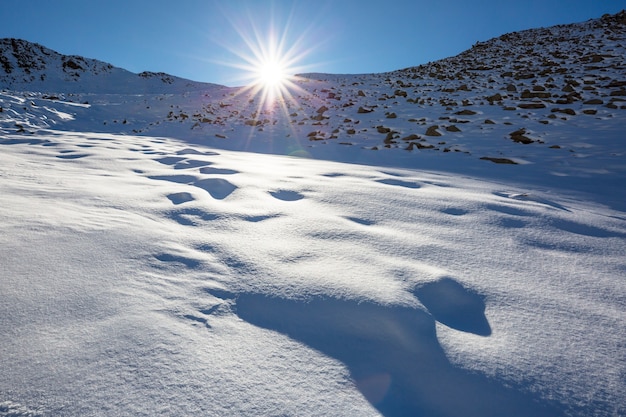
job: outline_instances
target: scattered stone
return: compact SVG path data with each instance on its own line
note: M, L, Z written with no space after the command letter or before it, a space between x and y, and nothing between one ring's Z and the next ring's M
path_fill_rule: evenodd
M453 114L460 115L474 115L478 113L476 112L468 109L464 109L464 110L456 112Z
M458 127L454 125L451 125L446 127L446 131L451 132L461 132L461 131Z
M538 91L533 91L525 90L521 93L521 97L522 99L535 98L539 98L544 99L552 97L550 92Z
M511 164L515 165L519 163L507 158L489 157L482 157L479 159L483 160L487 160L498 164Z
M502 95L499 93L494 94L494 95L486 97L486 100L490 102L490 104L493 104L494 101L502 101L503 99Z
M584 101L583 104L588 105L599 105L603 104L603 100L599 99L589 99L591 100Z
M322 106L315 111L319 114L321 114L329 110L329 108L325 106Z
M398 143L393 139L395 139L394 134L393 132L388 132L390 133L387 133L385 140L384 138L384 143L387 144L391 144Z
M534 73L530 72L528 73L521 73L515 74L515 79L519 80L523 80L535 78L536 76Z
M373 112L373 109L361 107L359 107L357 111L357 113L363 114L364 113L369 113Z
M541 109L546 107L546 105L544 103L540 102L532 102L528 103L522 103L518 104L518 107L522 109Z
M421 149L434 149L435 147L434 145L425 143L415 142L410 142L406 149L409 150L413 150L414 148Z
M511 139L516 143L529 144L534 142L534 140L529 138L530 137L525 136L526 132L526 128L523 128L518 130L511 133L510 134Z
M406 141L419 140L420 138L421 137L415 134L411 134L407 136L401 139L401 140Z
M615 88L626 87L626 81L623 81L615 80L606 86L609 88Z
M440 127L437 125L433 125L428 128L425 134L428 136L442 136L442 135L437 129Z
M561 113L569 115L576 115L576 113L573 109L569 108L563 108L565 109L558 108L554 108L550 111L553 113Z

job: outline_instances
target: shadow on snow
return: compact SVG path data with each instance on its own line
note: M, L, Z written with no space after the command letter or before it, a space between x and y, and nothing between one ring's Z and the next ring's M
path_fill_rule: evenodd
M450 363L437 339L435 320L457 330L488 337L492 331L484 314L485 306L482 296L466 289L450 277L416 288L415 294L429 312L416 308L396 306L385 306L371 302L361 302L325 297L317 297L304 301L247 293L236 296L236 312L239 317L254 325L284 334L344 363L363 396L386 417L415 416L485 417L492 416L560 416L563 411L528 394L506 387L499 382L454 366Z

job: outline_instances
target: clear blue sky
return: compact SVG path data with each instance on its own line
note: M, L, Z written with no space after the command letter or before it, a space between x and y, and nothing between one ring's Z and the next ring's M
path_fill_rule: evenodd
M360 73L388 71L413 66L458 54L474 44L511 31L583 21L626 9L626 0L448 0L277 0L273 1L243 0L0 0L0 37L14 37L36 42L62 53L99 59L134 72L160 71L195 80L230 85L242 85L241 71L226 64L244 63L236 54L251 55L242 37L254 38L254 28L262 39L271 30L298 54L305 54L298 62L298 72Z

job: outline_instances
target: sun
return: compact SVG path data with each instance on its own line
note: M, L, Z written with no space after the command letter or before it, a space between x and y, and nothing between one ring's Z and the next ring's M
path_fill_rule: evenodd
M267 89L279 89L288 81L289 77L286 66L277 60L268 60L260 63L256 72L257 83Z
M221 45L228 54L232 54L233 60L217 62L232 68L233 79L240 83L232 96L245 98L242 102L248 103L247 107L255 107L251 114L257 117L263 114L268 116L281 111L286 115L293 114L293 108L300 107L299 101L311 94L303 87L305 78L299 75L308 72L315 64L305 63L310 60L310 54L319 47L320 36L312 36L313 26L295 29L291 19L292 13L274 15L273 8L269 18L261 21L248 13L247 21L244 15L226 16L237 36L225 37L216 42Z
M293 80L294 66L295 60L292 52L284 49L285 47L284 43L277 40L275 36L270 35L264 40L257 38L255 44L249 43L252 54L247 60L248 70L252 78L252 82L247 86L257 93L263 96L263 101L271 103L280 98L284 98L289 95L289 91L294 87Z
M294 101L294 92L304 92L295 81L298 77L294 75L298 69L297 61L303 57L293 48L288 49L283 41L277 40L275 36L270 35L266 38L257 37L252 41L248 41L247 45L250 49L250 53L240 55L247 62L240 66L249 76L249 82L242 88L241 93L249 93L258 98L259 109L272 106L276 104L282 105L286 101Z
M236 57L236 61L225 64L234 68L238 81L242 81L241 94L249 94L260 97L255 102L271 105L287 100L292 100L294 91L303 91L296 83L297 78L296 74L306 71L307 67L300 64L314 47L305 47L305 37L303 32L296 39L288 33L288 29L291 25L286 23L283 29L271 24L263 30L259 29L252 19L248 24L232 24L240 39L232 46L225 45L226 49Z

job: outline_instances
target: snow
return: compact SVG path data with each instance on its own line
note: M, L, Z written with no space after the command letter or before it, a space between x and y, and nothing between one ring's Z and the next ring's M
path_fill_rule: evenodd
M38 90L7 89L0 93L0 359L0 416L200 415L567 416L617 416L626 414L626 284L626 232L624 108L607 105L614 80L624 79L614 50L604 71L568 66L573 78L599 81L594 91L579 89L582 98L566 106L544 100L544 110L503 110L521 101L513 95L494 106L483 99L510 82L500 79L484 91L481 78L464 80L470 91L456 90L462 82L392 74L303 76L297 82L302 89L282 105L262 106L241 90L209 85L188 91L102 92L99 79L67 94L58 79ZM595 33L607 49L623 47L592 23L520 33L523 39L568 33ZM394 91L400 87L435 104L409 102ZM591 94L603 98L594 115L582 113ZM511 133L523 128L533 144L512 141ZM469 106L438 105L439 100L472 100ZM504 158L518 165L493 163L480 157ZM441 137L424 135L427 128L437 124ZM421 84L410 89L388 79ZM550 111L565 107L575 109L575 115ZM516 80L520 91L533 81ZM358 113L358 107L374 108L373 113ZM420 139L402 140L414 131ZM456 115L465 108L476 114Z
M582 414L598 407L610 416L623 399L623 283L626 228L623 213L555 193L550 195L449 174L374 167L209 149L168 139L61 132L39 132L35 138L6 134L0 151L2 264L3 394L6 400L41 411L42 415L257 414L377 414L359 394L359 377L378 379L381 354L393 359L382 382L399 380L413 391L406 399L426 395L435 405L400 403L404 410L438 409L467 392L479 400L475 410L463 400L464 415L513 415L512 403L524 415L537 415L532 401ZM382 413L401 416L401 411L385 404ZM453 407L443 415L460 415ZM524 393L508 392L511 384ZM415 372L405 375L411 362Z

